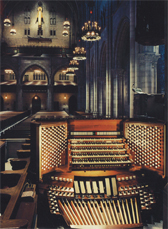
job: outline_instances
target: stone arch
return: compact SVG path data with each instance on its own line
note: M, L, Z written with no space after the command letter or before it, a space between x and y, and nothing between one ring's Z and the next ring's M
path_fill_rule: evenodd
M61 65L54 70L53 77L52 76L54 83L55 81L55 77L56 73L60 71L61 70L65 69L65 71L68 67L67 64L62 64L64 65Z
M28 70L29 69L35 67L42 69L45 73L47 77L47 84L51 84L50 83L51 80L47 71L44 67L39 64L31 64L25 68L21 75L20 83L22 84L23 83L23 79L24 75Z
M61 69L66 68L64 69L68 68L69 64L68 60L67 63L63 62L65 63L61 64L54 69L53 72L53 78L57 72Z
M25 67L23 71L21 73L19 81L17 84L17 91L18 93L17 104L21 107L18 109L23 110L31 109L33 110L32 106L33 104L32 99L35 95L35 91L29 90L29 88L33 86L31 85L24 85L24 83L23 78L26 72L30 70L31 73L32 71L33 73L34 69L39 69L45 73L47 85L44 85L44 86L45 88L36 94L41 100L41 108L42 110L46 110L48 105L47 99L49 92L48 88L49 86L50 78L45 68L39 64L35 64L37 63L33 64L28 65L30 66ZM33 78L32 78L28 80L31 82L33 81ZM39 86L34 85L33 87L37 87L36 88ZM33 77L33 74L31 74L31 77ZM39 85L42 86L43 86L43 85Z
M6 65L1 65L1 71L4 69L10 69L14 72L15 76L15 80L17 81L17 72L15 68L9 64L4 64Z
M129 19L127 18L123 18L119 24L115 41L115 49L114 53L115 63L115 68L117 69L124 68L124 64L125 56L126 51L129 50L129 43L128 45L129 37Z
M129 29L129 19L126 17L120 21L117 32L116 36L115 43L114 57L115 63L114 63L117 80L117 86L116 95L114 95L117 100L118 106L117 104L118 109L117 114L118 112L118 117L122 118L123 117L128 117L129 113L129 60L130 54Z
M100 116L104 116L106 113L106 43L104 42L101 48L100 57L100 62L99 67L100 65L99 72L100 72L98 80L98 103L99 107L98 108L98 112Z

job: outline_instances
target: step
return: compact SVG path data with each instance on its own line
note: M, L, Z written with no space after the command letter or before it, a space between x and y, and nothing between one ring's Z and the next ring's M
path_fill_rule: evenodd
M25 130L19 131L9 130L8 132L7 130L3 136L3 138L29 138L30 133L30 129L29 131Z
M163 229L163 224L159 223L154 223L156 224L149 224L143 229Z
M25 150L21 149L19 150L17 150L17 154L18 158L26 158L31 156L31 150L29 149Z
M26 143L31 143L31 139L29 138L27 138L26 141Z
M31 149L31 144L29 143L23 143L22 145L22 149L26 150Z

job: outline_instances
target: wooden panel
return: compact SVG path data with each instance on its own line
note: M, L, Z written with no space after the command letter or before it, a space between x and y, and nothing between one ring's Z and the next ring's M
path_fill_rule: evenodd
M133 168L136 169L147 168L154 171L157 171L159 175L165 176L165 143L165 125L162 123L148 123L144 122L126 121L128 122L124 122L124 135L127 140L129 149L130 149L130 153L132 154L135 167Z
M87 120L69 120L68 130L71 131L120 131L122 126L122 120L120 119L91 119Z
M30 163L30 158L25 158L27 159L13 159L13 161L19 162L26 161L26 167L20 170L8 171L1 172L4 174L20 174L20 178L16 186L15 187L0 189L1 195L5 194L10 195L10 199L5 209L3 214L0 218L0 219L5 220L11 219L10 218L11 216L18 199L22 190L24 183L26 179L27 174L27 170Z
M41 124L39 128L39 177L41 178L43 174L47 173L65 165L66 163L66 158L67 138L67 125L66 121L62 121L64 122L54 122L48 123L46 122Z
M12 219L8 220L4 220L0 221L0 227L2 228L6 228L10 229L11 227L11 229L16 228L27 228L28 222L28 220L24 219Z
M5 169L5 141L0 141L0 163L1 161L0 166L0 171L4 171Z
M34 199L34 201L30 202L22 200L24 201L21 201L21 202L19 206L18 213L17 211L16 219L24 219L28 220L28 224L27 228L32 228L32 224L34 217L36 213L37 203L37 195Z

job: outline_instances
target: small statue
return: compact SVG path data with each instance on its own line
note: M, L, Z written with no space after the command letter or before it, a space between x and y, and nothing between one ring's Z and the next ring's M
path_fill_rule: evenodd
M44 23L43 19L42 8L40 5L38 8L37 18L36 23L38 22L38 35L42 35L42 23Z

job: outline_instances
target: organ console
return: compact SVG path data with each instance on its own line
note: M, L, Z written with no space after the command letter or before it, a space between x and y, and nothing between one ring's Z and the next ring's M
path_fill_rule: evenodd
M165 159L165 127L164 123L153 123L128 120L114 119L103 119L105 120L91 119L78 120L70 119L66 119L55 121L33 121L31 124L33 138L34 154L36 154L35 160L38 165L38 172L39 188L46 189L49 210L52 215L62 215L67 225L73 228L82 228L99 225L100 228L133 228L142 228L143 224L142 216L143 212L150 211L157 202L153 188L154 186L150 180L146 178L144 170L155 172L164 179L166 167L164 163Z

